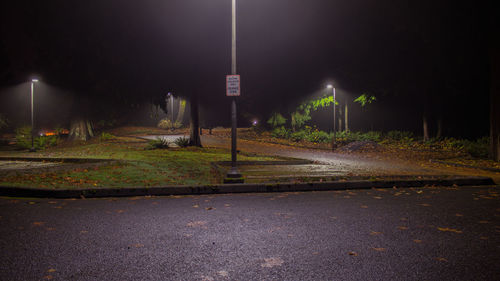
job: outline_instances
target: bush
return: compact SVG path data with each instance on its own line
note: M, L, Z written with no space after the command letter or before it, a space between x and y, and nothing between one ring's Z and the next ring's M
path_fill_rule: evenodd
M302 130L298 131L291 133L289 137L291 141L298 142L303 140L306 139L307 133L305 130Z
M474 157L481 158L487 158L489 153L489 137L484 137L474 141L466 140L460 140L462 149L469 154Z
M152 140L149 141L147 147L145 148L146 150L161 149L166 149L170 147L170 141L165 138L163 138L157 137L156 139Z
M102 132L100 138L101 141L106 141L111 140L116 138L117 137L111 134L106 132Z
M9 123L9 122L4 116L0 114L0 131L8 127Z
M272 128L277 128L278 126L282 127L286 122L287 119L283 117L280 113L273 113L273 114L267 122L268 124L272 126Z
M175 138L174 143L180 147L187 147L189 145L190 139L190 138L185 137L181 137L176 139Z
M25 149L29 149L32 147L31 130L31 126L25 126L16 129L16 134L15 138L16 140L16 145L20 148ZM33 140L33 144L34 148L38 150L47 148L53 146L57 145L59 138L57 135L52 135L50 136L35 136Z
M271 135L276 138L280 138L287 139L290 135L290 130L286 129L286 128L282 126L277 128L276 128L272 131Z
M163 119L161 120L160 120L157 126L158 127L162 129L170 129L175 128L177 129L182 127L182 123L180 122L176 122L172 123L172 121L168 119Z
M317 130L310 131L306 136L306 140L310 142L319 143L327 143L331 141L331 136L327 133L323 131L320 131L316 129Z
M392 130L394 131L389 131L386 135L387 138L394 141L406 142L410 142L413 141L413 137L414 137L413 133L408 131L402 131Z

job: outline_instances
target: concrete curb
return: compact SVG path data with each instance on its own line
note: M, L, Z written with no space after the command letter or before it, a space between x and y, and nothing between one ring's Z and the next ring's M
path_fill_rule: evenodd
M143 196L193 195L212 194L245 193L291 192L306 191L323 191L357 189L386 188L399 187L397 188L412 187L435 186L472 186L495 185L494 181L490 178L486 177L453 177L455 178L440 179L398 180L385 180L375 181L363 180L351 181L296 183L262 184L234 184L199 186L179 186L123 188L100 188L78 189L63 189L59 190L19 187L0 187L0 196L19 197L62 198L91 198L114 197Z

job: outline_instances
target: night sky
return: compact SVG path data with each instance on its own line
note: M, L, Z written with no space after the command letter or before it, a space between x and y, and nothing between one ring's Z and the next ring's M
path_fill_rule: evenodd
M412 130L421 135L421 114L426 107L434 121L442 116L446 134L452 136L476 137L488 134L488 19L491 8L484 4L463 3L459 1L317 0L237 0L237 35L238 73L242 78L242 97L238 98L239 124L245 127L251 118L267 119L272 112L292 109L304 99L326 93L325 84L333 82L338 90L339 100L351 100L363 93L375 95L379 100L364 112L352 104L352 129ZM231 0L58 1L22 1L2 1L0 19L1 28L0 59L1 112L15 121L22 117L11 112L15 101L22 110L27 109L28 96L12 98L14 89L30 89L27 82L34 73L43 81L38 88L45 88L46 98L58 102L41 101L37 119L44 120L66 119L75 111L75 103L84 104L92 119L115 118L128 122L135 105L150 101L162 100L168 91L188 98L196 93L200 99L202 124L228 125L230 113L229 100L225 95L225 75L230 74L231 36ZM318 123L328 129L326 113L318 112Z

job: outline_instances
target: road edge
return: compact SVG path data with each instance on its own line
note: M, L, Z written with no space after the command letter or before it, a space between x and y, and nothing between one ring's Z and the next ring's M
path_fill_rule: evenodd
M150 196L191 195L216 194L245 193L297 192L316 191L349 190L379 188L399 188L418 187L441 186L445 187L456 186L492 186L496 184L490 177L453 177L455 178L439 179L397 180L379 180L375 181L367 180L323 182L293 183L253 184L230 184L195 186L174 186L152 187L110 188L66 189L51 189L20 187L0 187L0 196L9 197L59 198L92 198L115 197Z

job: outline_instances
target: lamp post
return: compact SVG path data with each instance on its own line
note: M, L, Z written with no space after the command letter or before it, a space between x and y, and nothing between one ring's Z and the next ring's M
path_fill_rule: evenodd
M332 89L333 99L333 129L332 146L332 150L335 150L336 146L336 94L335 87L332 87L334 86L330 84L326 86L328 89Z
M35 152L34 143L34 83L38 82L39 80L35 78L31 80L31 147L30 152Z
M169 93L168 91L167 98L170 97L171 111L171 129L173 132L174 128L174 114L173 109L174 111L173 99L173 95L170 91Z
M236 97L232 95L231 106L231 168L228 172L226 176L227 180L224 180L229 183L238 183L242 182L242 176L238 170L236 166L237 156L237 118ZM236 4L236 0L232 0L232 34L231 62L232 60L231 69L231 75L237 75L236 64Z

